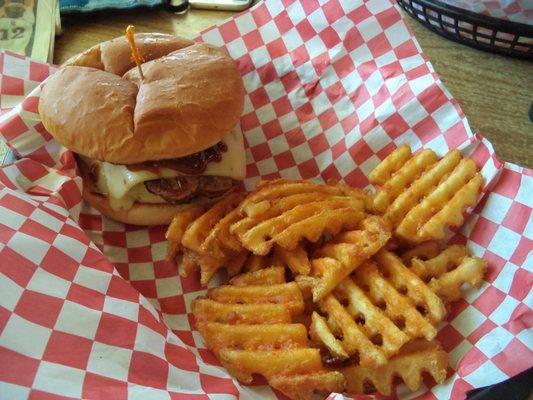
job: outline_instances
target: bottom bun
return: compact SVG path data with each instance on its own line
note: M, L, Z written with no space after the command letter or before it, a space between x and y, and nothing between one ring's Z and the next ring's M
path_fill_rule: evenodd
M162 225L168 225L179 210L190 206L192 204L167 204L134 203L132 207L128 210L115 210L110 206L109 197L100 194L94 193L90 190L90 185L86 185L84 180L83 198L103 215L117 221L128 224L145 226Z

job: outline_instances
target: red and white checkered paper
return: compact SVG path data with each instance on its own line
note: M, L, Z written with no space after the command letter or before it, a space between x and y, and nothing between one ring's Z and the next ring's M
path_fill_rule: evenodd
M501 19L524 24L533 25L533 2L530 0L439 0L442 2L469 11Z
M388 0L361 1L268 0L202 33L201 40L225 47L237 61L247 92L241 124L247 141L247 187L259 178L279 177L315 179L339 178L354 186L366 186L369 171L398 145L407 142L415 149L430 147L441 155L455 146L477 161L487 182L484 195L460 232L450 233L451 242L465 243L473 253L488 260L491 265L484 284L452 307L448 323L443 325L438 338L451 356L450 378L438 387L429 382L413 396L401 385L397 395L402 398L463 398L465 390L501 381L533 365L532 311L532 171L498 161L488 141L472 133L461 109L442 84L397 9ZM0 169L0 398L12 399L188 399L267 398L278 396L259 378L250 386L242 386L230 377L204 345L192 322L190 301L203 293L197 275L181 279L176 263L165 261L164 227L150 228L127 226L102 217L81 200L80 182L72 154L59 146L44 129L37 112L39 86L0 120L0 132L21 160ZM10 95L25 95L29 80L43 80L53 69L7 52L1 55L2 88L10 87Z

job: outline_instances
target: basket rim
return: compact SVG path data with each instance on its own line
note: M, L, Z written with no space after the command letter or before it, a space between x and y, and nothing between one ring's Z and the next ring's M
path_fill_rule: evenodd
M417 3L429 9L431 9L440 13L452 14L456 19L476 25L487 27L508 33L512 33L524 36L533 37L533 25L526 24L498 18L478 13L445 3L439 0L397 0L405 5L412 6L413 3Z

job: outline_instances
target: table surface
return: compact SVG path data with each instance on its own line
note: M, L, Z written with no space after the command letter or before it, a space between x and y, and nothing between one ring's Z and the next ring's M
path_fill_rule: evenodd
M440 37L409 17L407 17L416 37L444 83L458 101L475 131L483 134L492 142L498 155L502 160L509 161L528 167L533 167L533 126L528 117L528 111L533 99L533 62L509 58L470 48ZM162 9L116 12L108 12L89 17L82 15L63 16L63 34L56 38L54 62L60 64L73 55L97 43L123 34L126 25L134 24L137 32L154 31L173 33L187 37L194 37L200 31L219 21L232 16L232 12L197 10L190 10L184 14L173 14Z

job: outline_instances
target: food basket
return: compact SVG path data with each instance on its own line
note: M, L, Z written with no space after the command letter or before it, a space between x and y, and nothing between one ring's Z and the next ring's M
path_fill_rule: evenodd
M442 36L463 44L480 49L494 52L499 54L528 59L533 59L533 25L526 22L533 22L533 10L526 9L528 1L523 4L524 9L516 10L520 2L515 2L515 7L510 9L508 5L505 9L487 7L486 2L476 1L469 2L429 0L397 0L398 4L409 14L428 28ZM489 2L503 4L504 2ZM511 9L514 13L510 14Z

